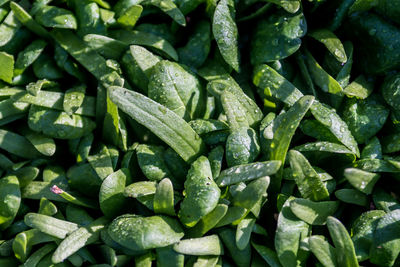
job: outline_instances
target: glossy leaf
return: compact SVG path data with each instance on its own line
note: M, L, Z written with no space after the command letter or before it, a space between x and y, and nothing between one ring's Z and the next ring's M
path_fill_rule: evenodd
M19 187L19 182L17 176L7 176L0 179L0 212L1 210L0 217L0 229L3 230L10 226L15 218L20 207L21 199L21 193Z
M251 60L252 64L256 64L269 62L286 58L296 52L300 48L301 42L301 38L307 33L307 24L303 14L301 11L293 14L282 12L278 12L269 17L268 20L263 20L258 23L251 45Z
M354 168L349 168L344 170L344 175L349 182L351 184L357 189L366 194L371 194L376 182L379 180L380 176L379 174L372 173L361 170Z
M206 255L223 255L223 247L218 235L211 235L202 237L198 238L186 239L180 241L172 247L176 252L188 255L195 255L199 256Z
M272 140L270 146L270 160L278 160L282 162L285 162L286 155L292 138L294 134L296 129L300 123L306 113L313 103L315 99L311 96L304 96L297 101L287 112L277 116L273 123L272 130L273 128L273 133ZM277 190L280 185L280 176L278 173L278 178L273 180L272 185L273 190Z
M238 49L238 31L237 26L235 22L235 6L234 1L230 0L221 0L216 7L213 18L212 27L213 34L218 46L220 52L225 61L234 69L238 72L239 70L239 65L240 57Z
M336 59L342 63L346 63L347 59L346 53L342 43L341 42L334 33L327 29L317 29L319 30L315 30L308 33L311 37L320 42L326 47L331 54L335 56Z
M312 225L321 225L325 224L328 216L332 216L335 213L339 206L339 203L334 201L330 201L314 202L306 199L296 198L290 202L290 208L293 213L300 219Z
M220 190L212 178L211 168L208 159L202 155L193 163L191 169L189 170L185 185L186 196L181 204L178 216L183 224L189 227L193 227L199 220L214 209L218 203L218 200L220 196Z
M99 196L99 200L100 208L104 215L110 218L112 218L121 213L126 205L125 196L123 195L125 188L126 181L130 179L130 174L128 169L121 169L115 172L114 172L104 179L100 188Z
M344 225L337 219L333 217L328 217L327 222L327 226L336 250L337 260L338 265L343 266L359 266L356 257L353 243Z
M304 198L309 199L313 201L318 201L323 200L329 197L329 193L322 181L320 177L307 160L301 153L295 150L289 150L289 159L295 181L301 194Z
M202 103L204 96L204 91L198 79L195 74L185 68L180 64L168 61L161 61L153 67L152 75L149 77L148 92L148 97L168 108L187 121L199 117L203 109Z
M300 240L308 235L309 230L309 226L304 222L296 217L291 211L290 207L291 197L284 204L280 213L278 217L277 227L274 240L276 252L280 262L281 262L282 266L296 266Z
M399 222L400 212L399 210L395 210L388 213L379 219L378 223L375 230L373 234L373 239L370 252L370 261L375 264L385 266L392 266L394 263L400 252L400 239L398 234L400 225Z
M52 263L59 263L63 261L67 258L72 255L80 249L87 245L91 244L99 240L100 231L105 227L105 224L109 221L105 217L101 217L88 225L80 228L75 231L62 241L58 246L51 258Z
M173 112L141 94L118 87L112 87L110 95L112 101L117 104L118 107L129 115L134 119L149 129L161 139L171 146L184 160L189 162L194 160L198 155L202 154L204 147L202 140L184 120L179 117Z
M145 217L134 215L125 215L115 218L108 228L108 232L113 240L122 245L133 250L143 250L167 246L178 242L184 235L181 227L177 220L166 216L157 216ZM142 227L137 227L139 225Z
M315 256L322 264L323 266L328 267L333 267L337 266L336 255L335 247L334 249L324 238L320 236L314 235L315 236L310 236L309 241L310 250Z

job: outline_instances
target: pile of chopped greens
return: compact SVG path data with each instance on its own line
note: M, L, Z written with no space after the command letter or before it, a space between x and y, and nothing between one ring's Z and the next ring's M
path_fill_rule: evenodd
M30 0L0 0L0 267L136 266L141 267L317 266L335 267L372 266L400 266L400 0Z

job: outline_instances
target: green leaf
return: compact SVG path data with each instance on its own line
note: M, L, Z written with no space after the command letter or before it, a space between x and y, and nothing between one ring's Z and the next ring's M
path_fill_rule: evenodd
M57 212L58 211L57 206L47 199L45 198L41 198L38 212L40 214L51 216L55 215Z
M261 20L257 26L251 44L251 63L254 65L269 62L286 58L296 52L300 48L301 42L301 38L307 33L307 24L303 13L299 11L298 13L292 14L284 12L277 12L269 17L268 20Z
M159 181L167 177L173 177L167 166L163 158L164 148L160 146L142 144L137 146L136 151L138 161L140 168L145 176L150 180Z
M11 55L5 52L0 52L0 64L2 67L0 71L0 80L2 80L8 83L12 83L13 74L14 70L14 59L13 55Z
M190 228L187 232L188 237L200 237L202 236L210 230L214 228L221 220L224 217L228 210L228 206L224 204L218 204L213 211L212 211L203 217L202 218L194 227Z
M78 25L77 21L73 13L66 9L60 8L53 6L44 6L34 15L37 22L46 27L58 28L73 29L77 29Z
M113 70L108 67L105 59L96 52L88 48L88 46L77 36L72 32L68 30L58 29L54 29L51 33L51 35L64 50L65 50L84 67L98 79L103 80L108 79L113 72ZM111 80L106 82L112 82Z
M272 267L281 267L279 260L275 251L265 246L260 245L253 243L252 244L252 245L254 248L263 259Z
M129 115L138 122L150 130L175 150L185 161L190 162L203 153L204 148L204 144L202 140L184 120L179 117L173 112L141 94L119 87L110 87L110 98L118 107Z
M384 106L384 104L377 95L372 95L366 99L362 100L358 100L354 98L351 99L347 99L346 104L343 108L343 119L347 124L349 129L355 138L357 142L361 144L365 142L374 136L381 130L387 119L389 114L389 110Z
M64 111L63 102L65 94L57 92L46 91L40 90L46 81L42 81L38 84L39 80L35 85L32 85L32 87L36 87L35 89L31 88L36 92L36 96L26 92L21 92L16 94L12 96L12 99L17 102L29 103L35 105L43 107L51 108L57 110ZM75 112L75 114L89 116L95 116L96 111L95 110L95 98L90 96L85 96L81 105Z
M356 257L354 248L353 243L344 225L337 219L333 217L329 216L327 219L327 225L330 235L335 246L337 258L337 262L339 266L359 266Z
M213 34L218 46L220 52L225 61L235 70L238 72L239 70L239 64L240 57L238 49L238 31L237 26L235 22L235 7L234 1L230 0L221 0L217 5L213 16L212 27Z
M42 232L36 229L33 229L22 232L21 232L16 235L12 244L12 249L16 258L22 262L25 262L32 249L33 246L38 244L50 242L59 240Z
M325 46L328 50L338 61L342 63L346 63L347 62L347 58L345 50L342 43L341 42L335 34L331 31L327 29L317 29L319 30L314 30L308 33L311 37L320 42Z
M24 266L37 266L40 261L47 255L56 249L56 244L52 243L51 243L44 245L38 249L27 258L24 264Z
M63 106L64 111L69 115L71 115L77 111L82 105L85 98L85 94L86 88L85 86L77 86L67 90L64 95Z
M212 211L217 206L220 195L220 190L212 178L211 168L208 159L202 155L193 163L188 173L185 185L186 196L181 204L178 216L183 224L189 227L193 227L200 219Z
M122 58L121 64L122 68L126 74L126 78L131 84L136 86L141 89L141 91L147 94L149 79L152 73L153 68L160 60L160 58L141 46L131 45L129 50L126 52Z
M222 240L225 246L228 250L230 255L231 255L233 262L238 266L250 266L250 264L252 257L251 247L249 243L245 249L239 250L236 245L235 238L235 232L233 229L227 228L222 228L218 233L219 236Z
M252 128L242 127L232 131L227 138L226 143L226 160L229 167L237 165L246 164L253 162L258 156L260 152L260 146L257 134Z
M332 134L330 130L317 120L313 120L309 119L310 120L304 120L300 125L300 129L301 129L303 133L316 139L322 141L328 141L332 143L339 143L339 142L335 135Z
M280 262L281 262L282 266L297 266L297 261L298 253L300 246L300 240L307 236L309 231L309 226L304 222L296 217L292 212L290 208L290 203L294 198L289 198L284 204L280 213L278 217L277 227L274 240L276 252Z
M198 260L193 264L193 267L212 267L216 266L218 262L221 259L217 256L200 256L196 259Z
M68 235L78 229L78 225L67 221L54 218L50 216L45 215L36 213L29 213L25 215L24 220L25 224L31 227L49 235L60 239L64 239Z
M369 211L363 213L355 220L351 229L352 236L352 240L354 245L356 254L358 261L362 261L367 260L370 256L370 250L373 240L373 235L379 220L382 217L387 213L381 210L373 210Z
M265 64L256 66L254 70L253 81L254 85L265 91L267 95L271 95L276 98L282 101L290 106L294 105L303 95L301 91L296 88L293 84L271 67L268 65Z
M153 195L155 194L157 186L156 187L156 182L150 181L140 181L142 182L137 182L129 185L125 188L124 193L125 196L130 197L136 198L144 196Z
M113 167L111 159L111 156L108 149L105 145L101 145L101 149L97 154L88 156L88 158L87 159L90 165L94 170L100 179L103 180L113 173Z
M246 115L246 119L250 127L257 127L259 122L262 120L263 116L261 110L254 101L254 100L247 96L233 78L228 75L226 77L225 75L222 77L218 77L209 82L207 86L207 91L216 97L216 98L221 100L222 94L226 91L230 92L235 96L237 101L239 102L242 109Z
M67 258L72 255L80 249L87 245L91 244L99 240L100 236L100 231L106 227L104 226L108 223L108 219L104 217L100 217L88 225L80 228L75 231L63 240L58 246L51 258L51 261L56 264L62 262Z
M159 182L157 186L154 198L153 204L155 213L159 214L159 213L168 215L173 216L175 215L174 204L174 192L172 183L170 179L166 178L165 178Z
M180 241L173 246L173 248L176 252L188 255L194 255L198 256L209 255L222 255L224 251L223 246L218 236L219 235L211 235L207 236L198 238L186 239Z
M399 103L400 99L399 95L400 89L400 75L396 74L398 75L387 76L384 81L382 85L382 95L387 103L392 107L397 110L399 110L400 109L400 105Z
M312 78L315 84L318 86L325 92L333 94L340 96L342 95L343 89L338 82L323 69L311 54L309 51L305 50L306 62Z
M306 158L299 152L295 150L289 150L289 157L290 165L293 171L293 175L296 183L301 194L304 198L309 199L313 201L319 201L325 199L329 197L329 193L322 181L320 177L317 173L312 167Z
M128 169L121 169L115 172L114 172L104 179L101 185L99 195L99 200L100 208L104 215L110 218L112 218L118 215L123 211L126 206L126 199L124 195L123 195L125 188L126 181L130 179L130 174Z
M203 111L204 95L204 91L198 78L190 71L186 69L180 64L164 60L158 63L153 67L152 74L149 78L148 91L148 97L168 108L187 121L195 118L199 118Z
M20 207L21 199L21 193L19 187L19 182L16 176L9 175L0 179L0 212L1 210L0 217L0 228L2 231L11 225L14 219L15 218Z
M259 162L253 163L240 165L229 168L222 171L216 180L216 183L221 187L229 185L236 184L241 182L245 182L260 178L265 176L269 176L275 174L279 170L281 165L280 161L273 161Z
M15 133L1 129L0 130L0 148L3 149L8 152L23 158L32 159L40 156L40 155L31 143L24 137Z
M400 135L399 133L395 133L384 137L383 139L382 137L382 147L383 153L392 153L400 151L400 144L399 139Z
M246 119L246 111L245 109L238 100L235 95L230 92L226 90L225 89L221 95L221 102L225 115L226 113L228 124L229 122L230 129L234 130L238 130L240 128L248 128L249 126L248 122Z
M176 252L173 250L172 246L167 246L169 247L157 248L156 251L157 266L164 267L174 266L179 267L183 267L184 265L184 255Z
M321 103L318 101L314 101L314 104L310 107L311 112L316 119L325 126L330 129L331 133L335 135L337 139L354 153L357 157L361 156L358 148L357 143L350 131L348 126L332 108L325 104Z
M371 247L370 252L370 259L371 263L376 264L382 266L393 266L394 263L400 252L400 243L399 228L400 210L394 210L381 217L378 222L375 230L373 234L373 238Z
M224 148L222 146L218 146L213 149L210 152L208 156L208 157L210 164L213 177L214 180L218 179L217 178L220 174L223 163L224 152Z
M353 187L366 194L371 194L376 183L379 180L380 176L379 174L369 172L354 168L348 168L344 170L344 175L345 177Z
M121 14L119 16L117 20L118 23L125 27L129 28L133 28L140 17L141 14L143 10L143 7L140 5L132 5Z
M368 202L367 196L363 193L354 189L340 189L335 192L335 196L340 200L346 203L349 203L362 206L367 206Z
M374 83L369 80L362 75L359 75L354 81L344 88L344 94L349 97L355 97L358 99L366 99L372 92L374 88Z
M117 217L108 227L108 232L112 239L121 245L136 251L140 251L148 249L163 247L176 243L184 236L183 231L178 221L170 217L164 216L158 216L144 217L136 215L128 215L130 214ZM136 226L140 225L140 227Z
M35 40L30 44L22 51L18 53L18 56L14 66L14 76L16 76L22 74L25 70L27 68L40 56L47 44L44 40L38 39L40 40Z
M129 45L139 45L154 49L156 51L162 55L167 57L169 59L177 61L178 59L178 55L176 51L173 47L168 41L163 38L153 34L145 32L139 31L114 30L109 32L109 36L123 43L128 46Z
M22 3L24 2L19 2L21 5L18 4L13 1L10 4L10 8L12 9L13 13L14 16L26 27L33 32L40 36L44 38L49 38L49 34L46 29L42 26L36 21L33 18L26 10L26 5ZM34 6L31 11L31 14L37 13L38 9L34 10ZM43 5L37 5L41 8L42 8Z
M209 54L211 47L211 27L209 21L202 20L197 23L193 32L190 36L188 41L184 47L178 48L177 53L178 51L180 62L188 66L193 68L197 68L203 65Z
M299 10L300 6L300 1L296 0L266 0L269 2L274 3L280 6L288 12L292 13L296 13Z
M373 201L377 209L383 210L388 213L395 210L400 208L400 204L397 200L393 195L386 192L382 189L378 188L374 190L373 195Z
M312 252L319 261L320 262L326 267L333 267L337 266L337 264L336 257L337 259L335 248L334 248L326 241L324 237L323 237L315 235L309 237L309 244L311 252Z
M56 145L53 139L37 133L33 132L29 132L25 134L26 139L35 147L35 149L45 156L53 156L56 151Z
M250 241L251 234L253 230L256 220L255 218L248 217L241 220L237 227L236 233L236 237L235 239L237 248L241 250L245 249L248 245Z
M248 210L249 210L253 209L255 205L261 201L262 201L262 197L265 195L270 182L270 178L267 176L265 176L252 181L241 191L236 194L233 199L233 204L236 206L244 208Z
M272 124L273 134L272 138L267 139L272 139L270 145L270 160L278 160L282 162L285 162L286 155L292 138L300 122L314 102L314 97L310 96L304 96L297 101L286 113L281 114L274 120ZM272 190L277 191L280 186L282 173L280 173L272 182ZM264 137L270 137L265 135L264 135ZM281 168L282 171L282 165Z
M361 169L365 171L372 172L387 172L391 173L395 172L399 172L399 169L394 166L387 161L386 160L376 159L363 159L357 161L352 164L352 167Z
M177 23L182 26L186 26L186 20L184 16L172 0L149 0L148 2L152 5L157 7L159 8L168 15Z
M330 201L314 202L306 199L296 198L291 201L290 204L291 211L300 219L309 224L314 225L324 225L328 216L332 216L335 213L339 206L339 203L336 201Z
M364 159L382 159L382 149L381 144L378 138L376 136L372 138L366 143L366 144L363 150L362 149L361 158Z

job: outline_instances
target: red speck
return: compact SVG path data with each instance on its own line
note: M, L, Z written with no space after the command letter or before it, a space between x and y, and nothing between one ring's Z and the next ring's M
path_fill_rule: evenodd
M64 191L57 186L55 185L53 185L50 190L54 193L58 195L59 194L63 193Z

